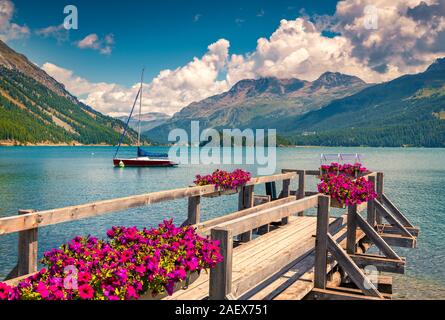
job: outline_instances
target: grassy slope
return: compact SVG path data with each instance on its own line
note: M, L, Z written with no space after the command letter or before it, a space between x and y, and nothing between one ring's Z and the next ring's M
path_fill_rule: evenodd
M19 72L0 67L0 140L13 140L23 143L37 143L41 142L56 143L69 143L76 142L84 144L117 144L119 137L119 132L124 124L120 121L101 114L81 104L75 103L69 99L55 93L33 79ZM134 142L135 132L131 130L129 139L124 142L129 143L131 138Z
M397 146L408 145L432 147L445 147L445 123L432 114L445 108L445 98L444 91L445 71L435 71L414 75L404 76L393 81L368 88L352 96L335 101L323 109L306 114L289 120L286 125L287 136L291 138L297 144L333 146L337 145L354 146L358 145L377 146ZM316 132L315 135L301 135L302 132Z

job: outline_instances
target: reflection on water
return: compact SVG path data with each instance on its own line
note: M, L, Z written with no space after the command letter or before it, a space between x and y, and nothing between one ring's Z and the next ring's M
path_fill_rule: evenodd
M41 210L119 197L187 186L193 181L195 174L206 174L218 168L229 170L241 167L256 174L256 167L252 165L182 165L176 168L113 168L111 159L115 148L107 147L0 147L0 216L15 215L18 209L31 208ZM385 172L385 192L396 205L417 225L422 228L418 241L418 249L410 250L401 249L396 251L407 258L407 277L396 278L395 283L399 297L436 295L444 298L443 290L420 286L417 281L426 281L440 288L445 287L445 229L444 208L440 201L445 198L445 149L387 148L278 148L277 153L277 172L284 168L314 169L318 167L320 153L364 153L364 164L371 169ZM43 228L39 230L39 254L66 241L79 234L91 234L104 237L107 229L114 225L152 226L171 216L179 224L186 218L186 200L182 199L83 220ZM237 210L237 195L202 200L202 218L207 219ZM4 277L16 263L17 234L0 237L0 278ZM136 149L123 148L124 155L133 156ZM308 185L314 188L317 180L308 177ZM264 186L255 189L256 194L264 194ZM164 148L152 148L152 152L163 152Z

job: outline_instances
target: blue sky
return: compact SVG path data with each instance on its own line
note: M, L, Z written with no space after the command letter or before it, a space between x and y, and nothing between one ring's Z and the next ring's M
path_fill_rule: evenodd
M48 61L65 67L95 82L100 81L115 82L124 85L133 85L142 66L147 67L147 79L153 78L162 69L178 67L186 63L194 57L204 55L208 45L218 39L223 38L230 40L232 53L242 53L255 50L257 38L270 35L277 27L281 19L295 19L303 8L308 14L332 14L335 10L336 1L288 1L278 0L212 1L196 0L104 1L68 1L79 9L79 29L70 31L70 40L61 44L54 39L33 36L28 39L11 42L13 48L24 53L33 61L41 65ZM20 24L25 24L33 30L62 23L64 18L63 9L67 2L44 0L37 1L21 0L14 0L16 11L16 21ZM71 44L92 33L100 35L114 34L115 44L111 55L105 56L93 50L80 50Z
M102 1L58 1L0 0L0 38L13 48L25 55L87 104L101 112L114 116L127 114L135 95L141 67L146 67L144 86L143 112L156 111L172 115L191 103L228 90L238 81L263 77L296 78L312 81L328 70L357 76L370 83L387 81L405 74L421 72L438 57L445 57L445 0L343 0L339 1L319 0L246 0L206 1L202 0ZM66 4L76 5L79 15L79 29L67 31L60 27L65 17L63 10Z

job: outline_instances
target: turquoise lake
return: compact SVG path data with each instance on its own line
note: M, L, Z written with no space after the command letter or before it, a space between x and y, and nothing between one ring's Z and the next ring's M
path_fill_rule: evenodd
M184 165L174 168L113 168L112 159L115 149L111 147L0 147L0 217L16 215L18 209L30 209L43 210L107 199L188 186L192 183L196 174L208 173L217 168L230 169L241 167L256 174L256 168L252 165L231 166L225 165ZM406 276L395 276L395 291L398 298L445 298L445 149L401 148L277 148L277 174L283 168L308 169L318 169L320 153L360 153L364 155L363 162L370 170L385 172L385 193L413 223L421 228L417 250L396 249L407 258ZM63 243L78 235L93 235L105 238L105 231L113 225L135 225L140 227L155 226L164 219L172 217L178 225L186 219L186 200L178 200L104 215L93 218L50 226L39 229L39 257L47 250ZM202 200L202 220L237 211L237 195ZM16 263L17 233L0 237L0 279L4 278ZM136 148L123 148L123 154L133 155ZM316 179L309 177L307 183L315 191ZM264 186L255 189L256 194L264 194ZM167 150L159 147L150 149L157 152ZM199 152L195 148L190 152Z

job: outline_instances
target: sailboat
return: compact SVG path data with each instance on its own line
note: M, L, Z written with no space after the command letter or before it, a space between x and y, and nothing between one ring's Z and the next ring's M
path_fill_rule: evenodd
M144 68L142 71L140 87L135 99L129 116L127 120L125 128L121 135L119 143L113 158L113 165L121 167L170 167L178 165L178 164L170 160L168 154L164 153L153 153L145 151L141 147L141 123L142 101L143 80L144 72ZM138 126L137 157L133 158L121 158L117 157L119 150L127 131L130 120L137 102L139 97L139 113Z

